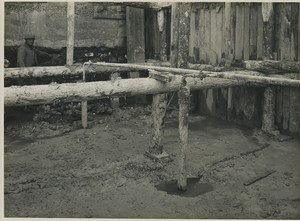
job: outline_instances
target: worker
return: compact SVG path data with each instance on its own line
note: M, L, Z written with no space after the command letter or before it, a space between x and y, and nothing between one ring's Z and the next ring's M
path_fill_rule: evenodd
M48 59L53 59L54 55L49 54L45 52L43 52L39 50L34 47L35 36L32 34L28 34L24 36L25 42L25 43L18 48L17 62L17 66L20 67L29 67L36 66L39 64L38 61L38 56L44 56L50 58Z

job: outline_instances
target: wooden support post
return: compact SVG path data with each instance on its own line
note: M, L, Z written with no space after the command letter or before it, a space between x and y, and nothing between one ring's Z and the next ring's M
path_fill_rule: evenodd
M232 34L233 30L233 20L232 3L230 2L225 2L225 20L224 25L225 35L224 33L225 41L225 65L226 67L230 67L233 61L234 55L234 39L230 36L235 36L233 35ZM226 119L230 121L232 117L231 115L232 111L232 88L228 88L227 91L227 109L226 113L227 113Z
M274 123L275 119L275 89L272 87L266 87L264 93L264 98L263 111L263 115L262 130L267 133L273 134L275 129Z
M189 113L190 93L190 88L187 84L184 78L183 79L182 85L178 93L179 103L179 128L180 144L181 148L179 156L179 174L178 181L177 185L179 190L185 191L187 187L187 183L186 162L186 157L188 146L188 117Z
M67 22L68 26L67 31L67 57L66 64L68 65L72 65L73 63L74 45L74 33L75 19L75 15L74 10L75 12L75 7L74 2L68 2L67 13Z
M152 140L149 149L149 153L153 155L159 155L163 154L163 149L162 140L164 132L163 125L164 127L164 122L165 114L167 106L167 94L155 94L154 96L153 94L152 109Z
M233 57L232 54L232 50L233 52L232 46L233 42L231 40L231 4L233 3L229 2L225 2L225 20L224 25L225 35L224 33L225 41L225 56L226 62L225 62L227 67L230 67L232 62Z
M87 128L88 120L87 105L87 101L85 100L84 99L81 103L81 109L82 121L82 125L85 130ZM83 66L83 82L85 82L85 63Z
M112 97L111 100L111 107L113 111L113 115L115 118L119 118L119 114L120 110L119 105L119 97ZM115 72L110 75L110 78L113 83L114 82L117 80L121 79L122 78L118 76L120 76L118 72Z
M263 59L266 60L272 60L273 58L273 47L274 37L273 32L274 26L273 17L274 19L273 12L273 3L262 3L262 12L258 13L262 13L263 21ZM263 115L262 130L267 133L272 134L274 133L275 127L274 122L275 124L275 88L273 87L267 87L264 92Z

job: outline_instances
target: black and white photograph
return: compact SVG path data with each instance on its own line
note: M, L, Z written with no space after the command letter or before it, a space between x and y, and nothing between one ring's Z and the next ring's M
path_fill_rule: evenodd
M81 1L4 1L2 11L4 20L2 77L3 118L1 148L3 155L3 218L24 218L133 219L300 219L300 2L205 2L125 1L121 2Z

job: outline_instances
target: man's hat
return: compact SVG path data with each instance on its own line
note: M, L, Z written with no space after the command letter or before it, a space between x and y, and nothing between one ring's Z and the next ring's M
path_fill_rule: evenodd
M24 37L24 39L35 39L35 35L33 34L26 34Z

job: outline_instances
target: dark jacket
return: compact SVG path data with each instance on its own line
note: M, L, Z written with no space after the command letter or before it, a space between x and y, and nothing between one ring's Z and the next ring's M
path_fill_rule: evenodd
M29 67L36 66L38 65L38 61L37 57L41 55L45 55L49 57L51 57L51 55L45 52L40 51L37 49L33 47L28 46L27 44L22 44L18 49L17 62L17 66L20 67Z

